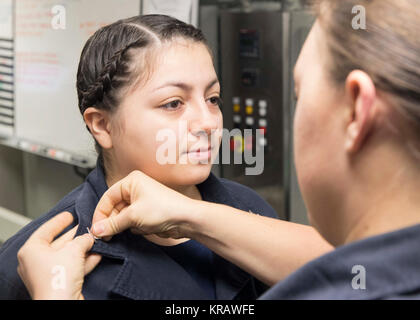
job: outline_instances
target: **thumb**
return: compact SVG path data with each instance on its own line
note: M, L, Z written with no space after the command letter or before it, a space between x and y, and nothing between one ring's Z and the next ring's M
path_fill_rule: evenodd
M85 268L84 275L86 276L88 274L98 265L102 258L102 256L98 254L89 254L86 259L85 264Z
M115 235L133 226L133 222L130 218L130 214L128 214L128 210L126 210L125 214L120 214L112 216L97 222L93 225L91 231L94 236L101 237L110 236Z
M71 241L71 245L76 247L77 249L78 250L85 254L91 249L94 243L94 239L93 238L90 234L86 233L84 234L79 236L75 238Z

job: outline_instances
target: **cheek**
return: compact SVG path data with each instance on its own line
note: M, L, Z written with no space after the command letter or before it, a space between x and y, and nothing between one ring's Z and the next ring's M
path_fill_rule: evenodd
M322 175L326 174L326 172L322 172L325 165L326 156L328 152L328 117L325 106L321 100L306 100L302 98L297 107L294 122L294 153L296 169L299 182L302 192L312 193L312 187L316 187L317 182ZM319 101L316 105L311 101Z
M334 99L325 93L323 98L322 94L318 95L318 99L302 100L299 104L296 111L294 126L295 148L295 162L298 180L304 201L310 215L310 219L313 224L322 223L326 221L323 216L325 213L332 212L334 207L333 199L338 199L340 181L342 181L344 171L343 152L342 154L343 137L341 132L340 125L342 123L339 100Z
M156 157L156 151L161 143L156 138L160 130L165 129L173 129L170 123L165 122L162 118L158 120L155 114L144 112L140 114L132 113L125 116L121 133L117 140L116 150L121 156L125 155L125 159L131 166L135 165L137 169L143 170L147 167L157 164Z
M305 163L310 155L314 153L317 149L317 144L319 141L318 137L320 127L317 120L316 109L310 105L305 105L304 101L303 101L297 105L294 122L294 142L295 158L298 163Z
M298 151L296 155L300 155L302 153L298 150L304 149L304 144L308 140L304 138L307 136L307 132L308 126L305 124L309 121L308 120L302 105L300 102L297 106L295 113L294 120L294 141L295 151Z

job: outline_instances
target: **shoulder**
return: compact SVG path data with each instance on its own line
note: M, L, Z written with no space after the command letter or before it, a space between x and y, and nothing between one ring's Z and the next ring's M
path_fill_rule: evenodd
M77 224L77 217L75 211L75 202L81 191L83 184L82 184L67 195L53 208L48 212L40 217L32 221L4 243L0 248L0 261L2 262L0 265L0 299L28 299L29 296L17 272L17 267L18 263L17 258L17 253L19 250L36 229L59 213L66 211L70 212L74 217L73 223L63 231L63 233L70 229Z
M259 194L252 189L246 186L230 180L222 178L218 178L223 185L230 193L231 196L240 204L244 207L256 214L274 218L279 218L277 213L268 202L263 199Z

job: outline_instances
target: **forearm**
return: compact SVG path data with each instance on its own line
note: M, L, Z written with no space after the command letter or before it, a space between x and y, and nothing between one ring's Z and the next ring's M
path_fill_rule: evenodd
M281 220L269 218L238 210L228 206L201 201L194 201L185 211L184 222L181 227L180 232L189 238L195 239L205 245L219 255L237 265L264 283L271 285L281 280L306 263L333 249L319 234L314 228Z

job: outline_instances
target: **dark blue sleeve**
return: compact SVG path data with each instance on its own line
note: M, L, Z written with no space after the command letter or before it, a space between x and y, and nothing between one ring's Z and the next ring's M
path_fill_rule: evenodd
M230 192L231 194L242 207L247 208L247 211L251 210L253 213L268 217L275 218L279 218L279 216L272 206L253 190L246 186L230 180L224 179L220 179L224 185Z
M0 248L0 300L12 300L31 299L21 279L17 272L18 261L17 258L17 254L20 249L35 230L44 223L59 213L66 211L72 213L75 218L72 224L63 231L62 234L69 230L77 224L77 221L74 208L75 208L74 203L67 206L58 205L48 213L31 222L4 243Z

